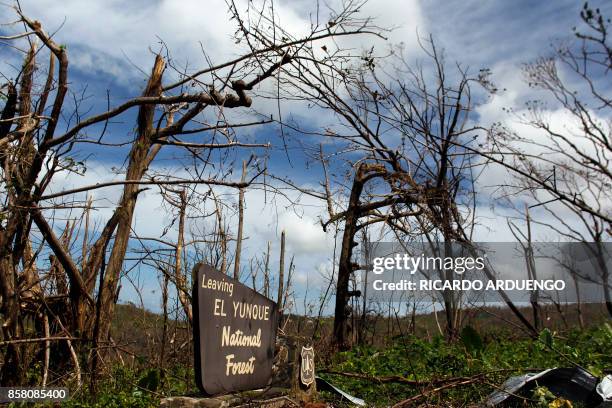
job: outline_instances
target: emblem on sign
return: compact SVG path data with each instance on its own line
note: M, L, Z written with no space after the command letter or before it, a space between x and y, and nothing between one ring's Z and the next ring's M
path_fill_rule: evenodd
M314 358L314 352L313 347L304 347L303 345L301 352L301 360L300 375L300 379L303 385L307 387L311 385L315 381Z

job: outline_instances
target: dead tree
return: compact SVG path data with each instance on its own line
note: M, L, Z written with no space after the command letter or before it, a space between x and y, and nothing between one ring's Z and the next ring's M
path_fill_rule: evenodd
M238 224L238 228L236 242L236 247L234 263L234 274L233 276L237 281L240 277L240 264L242 249L243 234L244 220L244 199L245 189L241 188L239 191L238 210L238 215L239 219ZM241 182L246 182L247 163L243 160L242 169L242 173Z
M528 279L533 280L537 280L537 271L535 263L535 256L533 247L532 230L531 232L532 225L528 207L525 205L525 213L526 233L521 232L513 222L508 221L508 225L513 235L522 248L527 270ZM539 291L535 289L531 291L530 299L530 303L532 307L533 323L535 330L538 331L543 327L541 307L539 301Z
M336 122L318 132L308 132L337 139L339 153L348 152L353 156L347 162L356 164L355 175L350 187L345 210L335 215L328 181L323 192L308 191L312 195L328 200L329 222L342 221L345 227L337 288L335 339L337 346L345 347L347 277L355 268L350 259L355 241L355 225L360 218L359 225L384 224L402 239L409 241L428 236L443 244L446 254L451 252L451 241L470 245L475 222L475 179L478 167L485 165L478 157L480 150L475 141L478 132L487 131L472 120L473 105L471 85L482 84L487 92L490 87L486 70L472 77L458 63L451 75L442 55L431 38L421 42L426 61L413 65L403 58L399 48L390 59L378 58L372 50L362 54L362 65L347 67L336 66L316 67L300 66L300 75L290 77L291 85L308 96L312 104L330 113ZM450 339L455 336L460 318L460 299L447 292L443 294L447 321L447 333ZM364 169L378 167L377 184L366 196L361 196L364 174L377 174ZM503 292L504 300L524 324L531 325ZM425 65L432 69L426 72Z
M515 112L518 121L531 127L535 131L524 135L504 126L492 128L492 135L497 138L491 144L495 162L507 168L514 177L505 187L505 195L524 196L533 211L540 210L555 219L555 225L547 225L562 236L578 241L598 243L607 241L612 233L612 213L610 209L612 174L609 164L612 159L612 128L609 120L612 109L612 104L607 85L612 66L612 49L609 36L610 20L601 14L600 9L593 9L586 4L579 15L585 28L575 31L575 38L568 42L554 45L551 55L524 65L525 80L531 88L542 93L548 104L535 101L529 104L526 112ZM610 274L604 262L600 262L601 279L608 313L612 316L612 302ZM568 117L568 123L559 126L548 118L549 109L557 109ZM559 217L559 210L568 210L573 214L572 218ZM532 217L537 222L537 214Z
M407 205L418 204L418 199L407 189L393 189L382 199L361 201L364 197L363 193L367 183L376 179L381 179L393 187L393 183L402 177L380 164L363 162L358 166L353 181L346 209L339 213L330 213L330 219L322 224L325 231L331 223L344 220L344 228L338 264L338 275L336 285L336 293L334 315L334 344L341 349L346 349L350 344L347 338L348 329L351 313L349 302L352 296L360 296L360 291L350 291L350 281L355 271L365 268L354 261L353 256L354 248L358 245L356 237L359 231L367 226L380 222L389 222L404 217L416 215L420 210L416 209L410 214L404 212L387 215L381 214L380 210L390 206L403 204Z
M284 229L281 233L280 251L279 258L278 290L277 295L277 303L279 311L282 315L284 306L283 304L284 294L284 288L285 256L285 232Z
M168 63L161 54L156 56L145 89L141 94L93 115L83 113L78 105L75 109L77 123L67 121L71 109L66 103L70 90L68 50L44 31L41 23L29 18L17 7L14 12L27 30L2 39L27 44L23 66L16 76L18 81L5 81L0 87L4 102L0 118L1 217L0 228L0 312L3 318L3 336L7 344L0 380L3 385L20 384L28 365L26 343L12 342L24 338L24 316L30 306L35 309L57 294L66 300L66 311L57 317L67 333L56 338L70 341L73 336L80 338L82 346L93 346L95 356L99 348L110 343L110 328L119 291L124 262L132 236L131 228L137 202L143 190L149 186L168 185L191 186L198 184L243 189L252 183L258 174L243 182L195 169L189 177L153 174L151 166L162 149L179 149L193 156L195 162L208 163L204 153L221 149L264 148L268 145L243 143L231 129L235 126L249 126L268 122L231 123L223 114L229 110L250 107L259 84L280 78L279 73L291 68L290 63L303 59L308 64L317 66L321 58L311 59L312 49L317 42L335 37L371 32L368 23L354 17L359 5L350 3L335 16L334 25L314 25L308 36L297 38L280 28L275 17L262 14L251 21L245 21L237 14L238 28L237 41L247 40L249 48L243 55L219 64L214 64L189 74L179 73L179 79L169 82L163 77ZM100 144L112 122L127 112L136 110L137 114L134 138L126 158L125 178L61 191L50 191L53 180L70 172L77 173L88 164L71 159L71 153L83 143ZM55 209L79 206L79 193L121 185L122 193L109 219L104 223L86 252L86 259L78 259L84 251L73 252L59 237L52 217ZM30 242L39 233L44 241L44 247L53 254L57 275L65 274L67 293L44 293L25 299L26 288L33 293L27 282L39 282L42 278ZM49 54L45 78L39 84L34 73L39 64L37 56ZM200 115L205 111L215 111L215 117L224 119L210 124ZM274 35L263 29L260 24L277 28ZM337 58L350 59L349 52L340 52ZM200 141L188 141L189 135L199 135ZM94 131L99 124L103 129L101 135ZM217 140L218 134L223 134L224 141ZM2 78L15 77L4 72ZM210 137L202 143L202 135Z

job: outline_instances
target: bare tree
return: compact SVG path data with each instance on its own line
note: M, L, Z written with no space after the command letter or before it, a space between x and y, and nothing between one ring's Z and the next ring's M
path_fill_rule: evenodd
M335 324L335 341L338 346L346 347L346 327L348 299L358 293L349 293L348 284L350 277L360 266L352 259L356 233L365 226L376 224L385 225L395 238L409 242L422 239L431 244L441 243L445 256L452 256L452 241L471 245L476 218L475 180L486 163L477 159L480 149L476 142L477 133L485 130L473 120L472 84L483 85L484 93L491 90L487 69L472 76L458 64L451 69L431 37L421 43L426 61L415 64L409 63L399 48L389 57L377 57L372 49L362 54L362 64L358 66L326 67L316 71L303 66L300 76L292 77L291 84L310 97L312 104L329 111L338 122L314 134L336 138L339 148L330 155L352 155L348 161L354 174L341 212L334 209L339 205L332 198L329 179L323 185L325 191L308 193L328 201L329 219L322 224L324 228L332 222L344 221L344 229L336 295ZM443 294L449 339L455 337L460 320L460 298L447 291ZM533 332L530 324L504 293L503 299ZM449 274L443 274L442 279L450 279Z
M513 235L522 248L526 265L528 279L533 280L537 280L537 271L535 263L535 255L533 246L532 225L528 207L525 205L525 213L526 233L521 232L516 225L512 221L508 220L508 225ZM533 323L535 330L539 331L542 327L542 314L539 302L539 292L537 288L531 291L530 302L532 307Z
M612 174L609 169L612 158L612 143L611 100L607 91L609 74L612 67L612 49L609 43L610 20L601 14L600 9L593 9L585 3L580 15L583 26L575 30L575 39L555 45L550 56L544 57L524 66L525 79L532 89L543 92L542 99L530 102L526 112L516 112L519 121L535 130L533 134L522 134L506 127L494 127L492 142L496 156L503 159L496 162L503 165L516 176L505 187L505 194L526 197L532 208L541 210L541 214L555 221L538 220L561 236L572 241L596 243L600 248L612 233ZM608 312L612 317L612 302L610 274L604 260L598 262ZM556 109L565 117L566 123L555 123L549 116L550 109ZM594 251L603 255L603 249Z
M83 113L78 100L72 114L66 101L71 93L68 50L43 30L41 23L26 16L18 6L13 10L26 31L7 37L2 41L25 42L28 46L17 81L7 80L0 86L4 102L0 122L1 207L0 240L0 292L2 297L3 335L8 344L0 377L2 385L19 384L27 368L26 347L18 341L24 336L23 323L28 310L24 303L44 304L49 296L67 296L66 313L58 317L68 334L56 338L70 339L70 335L92 342L95 362L102 346L110 343L110 328L124 270L124 263L132 236L132 223L138 198L147 186L184 186L202 185L241 189L250 185L260 173L244 181L232 181L227 175L211 172L208 159L213 152L244 148L264 148L268 145L242 142L232 128L260 124L267 121L234 123L226 117L230 110L250 107L254 103L251 95L261 83L278 79L280 72L290 68L290 63L301 60L313 66L322 62L311 58L316 42L331 38L370 32L368 22L355 17L360 4L348 3L345 8L335 15L333 25L314 25L308 36L297 38L279 27L275 16L261 12L257 18L246 22L232 6L239 29L236 34L237 42L248 42L248 51L234 59L186 74L169 65L163 55L157 54L142 96L133 97L98 114ZM104 145L103 139L113 120L132 110L137 110L135 133L127 154L124 179L59 191L49 191L58 176L80 172L88 165L72 159L71 153L84 143ZM53 222L53 211L80 207L77 194L119 185L123 192L110 217L91 238L95 238L85 251L75 251L58 237L58 227ZM55 276L66 275L66 293L41 293L26 299L23 294L32 292L32 284L48 278L31 252L34 226L44 241L40 243L54 256ZM182 149L195 163L189 175L155 174L151 167L162 149ZM35 74L38 64L37 56L49 54L46 76L41 82ZM181 237L177 246L174 271L180 268ZM178 79L166 80L164 74L169 68L175 70ZM189 135L205 135L205 142L188 141ZM204 113L210 111L217 120L209 124ZM352 58L348 53L339 50L338 58ZM260 25L275 27L274 33L264 30Z
M239 217L238 226L235 258L234 263L234 279L240 279L240 261L242 248L244 221L244 188L239 189L238 215ZM242 170L242 174L241 181L246 182L247 163L243 160Z

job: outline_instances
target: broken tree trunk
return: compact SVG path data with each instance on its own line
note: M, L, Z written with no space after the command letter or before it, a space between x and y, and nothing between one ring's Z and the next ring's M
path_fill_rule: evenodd
M102 282L100 308L100 318L98 334L96 339L98 343L105 341L108 337L117 296L117 290L124 259L130 235L133 215L138 195L141 191L138 184L126 184L121 198L113 217L117 227L113 244ZM141 180L154 157L159 150L159 144L151 148L154 129L153 123L155 110L155 104L141 105L138 115L138 133L130 152L126 180ZM158 54L143 96L160 96L162 91L162 77L165 67L165 61Z
M244 197L245 189L243 186L239 191L239 200L238 204L239 216L239 220L237 236L236 251L235 257L233 278L239 281L240 275L240 266L242 247L243 234L244 214ZM244 183L246 182L246 161L243 160L241 182Z
M281 316L283 312L283 304L284 282L284 268L285 246L285 231L283 230L281 234L281 246L280 250L279 271L279 277L277 299L278 309Z
M183 271L182 260L184 244L184 237L185 221L187 201L187 194L185 190L181 190L179 197L180 201L179 206L179 228L175 254L175 281L177 289L178 297L184 312L190 324L193 320L193 314L191 306L191 301L188 295L188 289L186 275Z
M350 314L349 303L351 296L359 295L358 292L353 293L349 291L349 285L350 279L355 270L360 267L352 262L353 253L353 249L358 245L355 241L355 236L358 231L358 223L359 219L362 215L362 209L360 205L360 199L365 183L372 178L386 173L384 166L372 165L362 163L357 170L352 186L347 209L344 213L344 230L342 240L338 269L338 276L336 290L336 296L333 333L334 337L334 345L339 349L346 349L349 345L347 339L349 318Z

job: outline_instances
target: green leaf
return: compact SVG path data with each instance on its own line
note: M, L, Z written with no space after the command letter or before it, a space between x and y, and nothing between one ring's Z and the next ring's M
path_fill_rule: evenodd
M466 349L472 354L475 353L479 353L483 348L483 340L479 334L472 326L468 325L462 329L461 334L461 340Z
M157 390L159 386L160 382L160 374L159 370L155 369L148 369L142 377L138 381L138 386L153 392Z
M540 332L539 337L540 342L542 342L546 347L551 348L553 347L554 341L553 334L547 327Z

